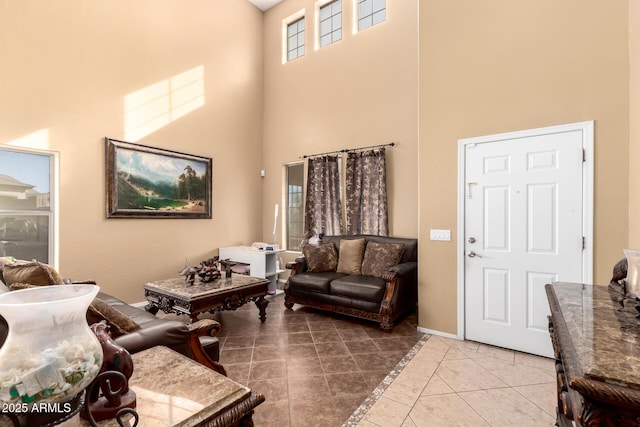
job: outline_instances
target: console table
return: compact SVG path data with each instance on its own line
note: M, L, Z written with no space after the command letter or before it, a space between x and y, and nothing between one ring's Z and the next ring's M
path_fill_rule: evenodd
M545 286L550 306L549 328L556 360L557 384L557 426L573 426L572 421L578 426L637 426L640 422L640 320L635 317L635 309L623 307L618 301L620 294L605 286L558 282Z

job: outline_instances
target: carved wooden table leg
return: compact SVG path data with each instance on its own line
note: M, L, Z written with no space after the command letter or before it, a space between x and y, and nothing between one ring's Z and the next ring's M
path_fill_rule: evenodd
M190 313L189 318L185 323L188 325L198 322L198 317L200 313L199 312L197 313Z
M150 302L145 306L145 310L150 313L154 315L156 315L159 310L159 307L155 304L151 302Z
M260 296L255 302L255 303L259 310L259 317L262 323L266 320L266 307L267 307L269 303L270 302L263 297L265 296Z

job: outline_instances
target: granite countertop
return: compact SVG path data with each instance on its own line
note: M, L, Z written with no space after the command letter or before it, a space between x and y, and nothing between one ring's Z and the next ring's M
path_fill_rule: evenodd
M156 290L162 293L173 295L182 298L188 299L219 292L234 288L239 288L243 286L252 285L261 282L265 282L265 279L238 274L234 274L230 280L224 277L207 283L203 283L198 280L192 285L186 282L183 277L179 277L151 282L142 286L146 289Z
M623 308L617 301L620 295L606 286L558 282L551 285L561 308L562 313L585 378L640 390L640 319L635 317L636 310L632 307Z
M179 426L183 427L196 426L218 415L251 395L250 389L211 370L165 347L155 347L132 355L134 362L134 372L130 380L130 387L136 394L139 419L138 427L150 427ZM60 426L68 427L85 426L89 424L75 416L73 420L65 422ZM114 419L98 423L101 426L118 426Z

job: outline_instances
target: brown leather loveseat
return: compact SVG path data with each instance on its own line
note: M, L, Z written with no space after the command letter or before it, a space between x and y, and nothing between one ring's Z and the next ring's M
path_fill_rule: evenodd
M413 311L417 303L417 239L362 235L352 236L324 236L320 245L304 245L302 249L303 256L288 264L291 274L285 286L285 306L291 309L294 303L380 322L380 327L390 332L396 319Z

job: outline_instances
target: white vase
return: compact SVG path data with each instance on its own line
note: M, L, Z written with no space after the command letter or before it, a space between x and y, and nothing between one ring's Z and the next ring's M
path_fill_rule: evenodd
M626 290L629 297L636 298L640 292L640 249L624 249L624 253L627 260Z
M80 393L88 386L99 373L103 359L102 347L86 322L86 311L98 292L100 287L93 285L52 285L8 292L0 295L0 313L8 323L8 335L0 351L0 403L21 417L44 407L57 409L63 413L71 409L68 402L77 401Z

